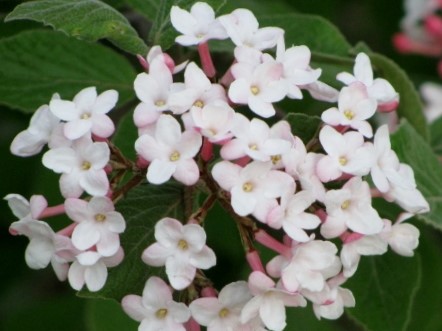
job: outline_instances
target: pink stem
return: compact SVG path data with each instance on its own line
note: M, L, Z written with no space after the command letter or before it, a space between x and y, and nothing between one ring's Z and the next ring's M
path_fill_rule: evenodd
M249 251L246 255L247 263L248 261L249 265L253 271L260 271L264 273L265 273L265 269L264 268L258 252L255 250L251 250L253 251Z
M322 209L319 209L315 211L316 217L317 215L320 219L323 224L326 221L327 217L327 213Z
M416 53L431 56L440 56L442 53L442 46L437 44L428 44L412 40L406 34L400 33L402 34L396 34L393 38L393 43L395 47L399 52L406 53Z
M346 231L340 237L341 240L346 244L347 244L360 239L360 238L364 237L364 235L359 233L353 233Z
M208 43L206 42L205 42L198 45L198 50L200 57L203 70L205 73L207 77L211 78L215 76L216 72L211 56L209 49Z
M429 34L438 39L442 39L442 22L441 18L435 15L430 15L425 19L424 24L426 30Z
M255 240L262 244L263 245L286 257L290 258L291 254L291 248L285 245L277 240L271 236L266 232L264 230L260 229L255 234Z
M381 197L383 196L382 192L381 192L376 188L371 188L370 191L372 197L374 198Z
M69 237L70 236L71 236L74 230L77 225L78 224L74 222L68 226L57 232L57 234Z
M146 72L148 71L149 67L149 65L146 59L141 55L137 54L137 58L140 64Z
M146 160L140 156L138 154L136 162L136 166L140 169L144 169L147 168L150 162Z
M201 156L204 161L209 161L213 156L213 144L206 138L204 138L201 152Z
M45 208L39 216L41 219L49 217L54 216L60 215L65 213L65 208L64 204L61 204L59 205Z
M189 321L185 323L185 327L187 331L200 331L201 329L200 325L192 318L191 317Z

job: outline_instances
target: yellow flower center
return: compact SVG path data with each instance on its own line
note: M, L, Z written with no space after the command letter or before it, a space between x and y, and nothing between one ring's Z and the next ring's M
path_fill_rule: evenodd
M155 102L155 104L157 107L161 107L165 105L165 101L163 100L159 100Z
M346 165L348 161L346 157L343 156L339 158L339 163L343 166L345 166Z
M253 95L255 95L259 94L260 90L259 87L258 87L254 85L255 86L251 86L250 90Z
M222 308L219 312L219 314L218 314L220 318L224 318L228 316L230 312L227 308Z
M349 207L351 202L349 201L351 200L346 200L341 204L341 208L345 210L346 209Z
M253 184L249 182L247 182L243 184L242 188L244 192L251 192L253 189Z
M180 153L178 151L174 151L171 155L170 153L170 158L169 156L170 161L174 162L179 160L180 158Z
M91 167L91 163L87 161L84 161L82 164L82 169L85 170L85 171L90 169Z
M249 147L250 149L255 151L259 149L258 148L257 144L250 144Z
M155 316L159 319L163 319L167 316L168 312L168 310L164 308L163 308L156 310Z
M90 113L83 113L80 117L80 119L89 119L91 117Z
M98 222L104 222L106 220L106 216L104 214L98 213L100 214L96 214L94 217L94 219Z
M183 251L188 249L188 245L187 241L186 241L182 239L180 240L179 241L177 246L182 250L183 250Z
M273 155L272 157L271 155L271 160L274 165L276 165L281 159L281 155Z
M200 108L204 107L204 102L200 100L196 100L198 101L195 101L193 105Z
M352 120L353 119L355 114L354 113L354 112L350 110L346 110L344 111L344 115L348 120Z

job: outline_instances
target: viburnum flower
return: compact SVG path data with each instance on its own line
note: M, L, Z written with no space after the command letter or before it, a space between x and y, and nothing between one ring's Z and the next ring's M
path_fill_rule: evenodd
M183 324L189 320L190 316L190 312L184 303L180 303L173 301L172 292L168 286L161 278L153 276L148 279L145 285L142 296L134 295L128 295L123 298L121 303L124 311L133 319L141 323L138 329L140 331L185 331Z
M10 148L12 154L23 157L26 157L38 154L42 150L44 146L50 142L55 129L60 123L60 119L51 113L48 105L43 105L36 110L31 119L28 128L17 135L12 142ZM54 94L52 98L54 100L59 98L58 94Z
M154 137L147 134L140 136L135 143L135 150L146 160L151 162L147 172L147 180L154 184L161 184L167 181L172 177L186 185L192 185L196 183L199 177L199 170L198 166L193 158L198 152L202 144L202 138L200 134L193 130L189 130L182 132L178 121L170 115L161 115L157 122Z
M430 209L429 205L425 198L418 189L415 181L413 169L408 164L400 163L398 171L389 173L390 190L383 196L390 201L394 201L406 211L414 214L427 213Z
M380 235L397 254L410 257L414 255L414 251L417 247L419 243L419 239L420 233L418 229L413 225L408 223L403 222L408 219L414 215L410 213L401 213L396 221L393 225L390 220L385 220L385 226L383 231Z
M382 238L381 233L379 234L363 236L356 234L355 239L350 239L352 235L351 235L345 240L340 253L340 256L343 267L343 275L348 278L354 275L357 269L361 256L381 255L387 252L388 245L386 241Z
M344 173L361 176L368 174L374 161L374 156L373 145L368 142L364 142L364 138L359 132L351 131L341 134L331 127L327 125L320 130L319 139L322 146L328 155L322 157L319 161L316 168L316 172L318 176L324 183L338 178Z
M259 316L266 327L271 330L279 331L284 329L286 325L286 319L285 306L290 307L306 307L306 301L302 296L297 293L292 293L278 287L273 280L260 271L255 271L250 274L248 282L250 291L254 297L243 307L241 314L241 322L245 323L258 316Z
M201 326L206 326L208 331L242 330L241 326L240 317L241 311L244 306L252 297L246 282L244 281L238 281L227 285L220 291L218 298L212 297L200 298L193 301L189 307L193 317Z
M231 130L234 124L235 111L226 103L222 101L216 101L206 105L202 108L194 107L191 110L191 114L194 125L200 132L200 133L210 141L214 143L226 141L232 136Z
M172 6L170 14L171 23L176 30L183 34L175 38L176 42L184 46L197 45L212 39L225 39L228 37L224 28L216 18L215 20L215 14L213 8L206 3L202 2L197 2L191 7L190 12L176 6Z
M75 141L71 147L62 147L49 150L43 156L43 165L57 173L61 173L60 182L60 188L63 196L67 198L70 197L77 198L85 191L91 195L98 196L103 196L108 192L109 186L109 182L104 168L109 161L110 155L110 151L108 145L103 142L93 142L89 137L84 137Z
M313 240L308 242L300 244L294 244L292 247L292 255L290 259L281 255L274 257L267 265L267 271L273 277L280 277L284 288L291 292L295 292L304 289L312 291L321 291L324 287L327 279L338 274L341 268L341 264L339 259L336 255L337 251L337 247L330 241Z
M178 220L171 218L163 218L155 225L155 238L157 241L145 249L141 257L145 263L152 266L166 266L166 271L170 284L174 289L181 290L190 285L194 278L196 273L196 269L208 269L216 264L216 257L213 251L205 245L206 239L206 235L202 227L196 224L191 224L183 225Z
M259 28L259 24L254 14L250 10L241 8L235 10L229 14L221 16L218 18L233 43L237 46L246 46L262 50L272 48L276 45L279 39L283 37L285 31L277 27L271 27Z
M107 197L93 197L89 202L79 199L69 198L65 200L65 208L67 216L78 224L73 231L72 236L72 242L77 249L82 250L87 250L95 245L97 252L103 256L111 256L117 253L120 246L119 234L125 230L125 222L121 214L115 211L114 203Z
M282 227L287 235L294 240L298 242L306 242L311 239L303 229L314 229L318 227L321 222L317 216L313 214L305 212L305 211L315 200L311 192L309 191L301 191L295 194L289 191L281 197L279 206L273 209L267 216L267 224L272 227L278 229Z
M310 66L311 53L309 48L305 45L297 46L293 46L287 49L285 47L284 39L281 38L277 46L276 61L280 62L283 66L283 72L282 77L288 82L288 90L287 97L294 99L301 99L303 98L300 87L306 85L316 82L321 74L321 69L312 69Z
M181 114L192 108L203 108L204 106L216 101L222 101L227 102L227 99L225 90L220 84L212 84L202 70L193 62L188 64L184 73L185 83L174 83L174 89L176 92L170 94L168 102L170 110L172 110L174 114Z
M300 293L313 303L313 308L315 315L318 319L324 318L333 320L339 318L344 312L344 307L355 307L355 298L350 290L340 287L341 284L345 282L347 278L344 277L340 274L328 280L323 290L318 292L304 290Z
M94 292L99 291L105 284L108 274L107 268L116 266L121 263L124 257L124 251L120 248L114 256L104 257L99 253L94 251L89 251L83 252L75 256L75 260L69 268L68 277L69 282L72 288L79 291L85 284L89 291Z
M283 70L282 64L272 61L267 61L253 68L248 64L238 63L232 66L232 73L235 79L230 85L228 93L229 98L234 102L240 104L247 104L254 113L262 117L267 118L275 115L275 110L272 103L280 101L287 95L288 87L287 83L281 78Z
M371 138L373 135L373 131L371 126L367 120L375 114L377 106L376 101L368 97L365 86L362 83L356 82L342 89L339 95L338 104L338 108L330 108L324 111L321 116L322 120L329 125L336 126L340 125L344 126L348 126L358 131L367 138Z
M383 223L377 212L371 205L371 195L369 185L359 177L353 177L345 183L342 189L327 191L324 203L326 207L327 215L326 221L321 225L321 234L326 238L333 238L338 236L345 232L348 228L355 232L362 234L369 235L380 233L383 227Z
M373 79L373 72L370 59L365 53L359 53L356 58L354 68L354 75L344 72L338 74L337 79L347 85L350 85L356 82L364 84L367 89L368 96L376 101L379 109L383 111L390 111L396 109L399 103L399 96L392 86L387 80L380 78Z
M293 143L293 136L285 137L282 126L289 125L284 121L280 121L270 128L267 123L260 119L256 118L249 120L242 114L236 113L234 117L234 122L231 129L234 138L223 145L220 153L222 158L226 160L231 160L240 158L246 155L255 160L262 161L266 161L275 160L274 156L282 157L284 154L288 153Z
M275 170L271 170L272 162L262 162L256 161L252 162L243 168L237 165L227 161L222 161L214 165L212 170L212 174L217 183L225 190L231 192L231 204L234 210L238 215L243 216L253 213L260 221L264 222L268 212L277 205L276 198L281 197L284 192L293 189L294 181L291 176L281 171Z
M98 95L95 87L88 87L78 92L72 101L56 99L51 100L49 107L52 113L60 119L67 122L64 126L64 133L67 138L72 140L77 139L83 136L91 133L99 137L106 138L113 134L115 129L113 121L106 115L116 105L118 98L118 92L114 90L108 90Z
M14 215L20 220L30 220L28 219L37 220L43 211L48 205L46 199L41 195L32 195L29 201L22 196L18 194L7 194L4 198L7 202L9 207Z

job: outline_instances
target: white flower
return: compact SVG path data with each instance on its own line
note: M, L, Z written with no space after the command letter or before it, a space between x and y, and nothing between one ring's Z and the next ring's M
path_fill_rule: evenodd
M252 298L246 282L242 281L228 284L219 293L218 298L210 297L197 299L192 302L189 307L192 313L193 318L202 326L206 326L208 331L241 330L240 316L243 306Z
M6 200L12 212L19 220L30 219L34 220L38 219L43 211L47 206L47 202L43 195L32 195L29 201L22 196L18 194L9 194L3 198Z
M174 89L178 92L171 93L168 102L170 110L172 110L174 114L181 114L192 108L202 108L207 105L218 100L228 102L224 88L218 84L212 84L202 70L193 62L188 64L184 73L185 83L174 83Z
M49 107L52 113L60 119L67 122L64 126L64 133L67 138L72 140L77 139L83 136L91 133L99 137L107 138L114 132L115 128L112 120L106 114L115 106L118 99L118 92L114 90L109 90L104 92L97 96L96 87L88 87L78 92L72 101L54 99L50 102Z
M60 182L60 188L63 196L77 198L85 191L91 195L96 196L103 196L108 192L109 186L109 182L104 168L109 161L110 155L110 151L108 145L103 142L97 142L93 143L89 137L84 137L75 141L71 147L65 147L55 148L48 151L43 155L43 165L57 173L61 173Z
M226 39L227 37L226 31L217 19L215 19L215 14L213 8L206 3L202 2L196 2L191 8L189 12L177 6L172 6L170 16L173 27L182 34L175 39L176 42L184 46L197 45L212 39Z
M316 172L318 176L324 183L338 178L344 173L361 176L368 174L373 163L374 157L373 145L368 142L364 142L363 136L358 132L352 131L341 134L331 127L327 125L320 130L319 139L322 146L328 155L321 158L318 163L316 168Z
M156 184L161 184L167 181L172 177L186 185L192 185L196 183L199 177L199 170L198 166L193 158L198 152L202 144L202 138L200 134L193 130L189 130L182 133L180 125L176 119L170 115L161 115L157 122L154 137L145 134L138 138L135 144L136 151L146 160L151 162L146 175L149 182Z
M57 126L59 125L60 121L57 117L50 112L48 105L43 105L35 111L32 117L28 128L17 135L12 142L10 148L12 154L24 157L31 156L39 153L47 143L51 141L52 134ZM58 95L54 95L53 100L57 99Z
M74 221L78 223L72 234L72 242L77 249L82 250L86 250L96 245L97 252L104 256L111 256L117 253L120 245L119 233L123 232L125 228L125 222L121 214L115 211L114 205L110 199L106 197L94 197L88 202L83 200L71 198L65 200L66 215Z
M143 251L142 258L145 263L152 266L166 266L166 271L170 284L174 289L181 290L189 286L195 277L196 269L208 269L216 264L216 257L213 251L205 245L206 239L206 235L202 227L196 224L191 224L183 225L177 220L170 218L163 218L155 225L155 238L157 242L152 244Z
M120 248L115 255L108 257L104 257L97 252L91 251L82 252L76 256L74 261L69 268L68 277L69 282L72 288L79 291L85 284L89 291L94 292L99 291L105 284L108 274L107 267L113 267L121 263L124 257L123 250Z
M326 220L321 227L321 234L326 238L333 238L338 236L345 232L348 228L355 232L362 234L369 235L380 233L383 227L383 223L377 212L371 205L371 195L369 185L359 177L352 177L340 190L330 190L326 193L325 200L326 210L328 215Z
M275 157L281 158L284 154L288 153L293 143L293 137L284 137L284 130L289 128L288 122L280 121L270 128L267 123L260 119L256 118L249 120L242 114L236 113L234 117L234 122L231 131L235 138L224 144L220 152L223 159L230 160L241 158L246 155L255 160L262 161L270 161L276 160Z
M234 122L235 111L224 101L216 101L206 105L202 108L194 107L191 110L192 119L195 127L199 129L201 134L211 142L215 143L224 141L228 139L232 136L231 132Z
M281 171L271 170L272 162L263 162L255 161L242 168L237 165L227 161L221 161L214 166L212 170L212 175L219 185L225 190L231 192L231 203L234 210L238 215L243 216L254 213L257 218L264 222L268 212L277 205L276 198L280 197L287 191L293 189L294 181L291 176Z
M280 101L287 95L288 87L286 81L281 79L283 70L282 64L273 61L269 61L258 65L254 68L247 64L241 63L237 63L232 66L232 73L235 79L230 85L228 93L229 98L234 102L240 104L247 104L252 111L258 115L267 118L275 115L275 110L272 103Z
M301 191L293 195L293 192L289 192L281 197L280 205L269 213L267 219L267 224L272 227L277 229L282 227L287 235L294 240L298 242L306 242L311 239L303 229L316 229L321 222L319 218L315 215L310 213L306 213L305 210L315 201L310 191Z
M124 297L121 304L124 311L133 319L141 323L138 329L140 331L185 331L183 324L189 320L190 316L190 310L182 303L178 303L173 300L172 291L162 279L153 276L148 279L144 288L142 297L135 295L128 295Z
M408 213L404 213L399 216L397 221L392 225L390 221L385 220L386 226L384 230L381 234L382 238L387 241L390 246L396 253L401 255L410 257L414 255L414 251L417 247L419 243L419 239L420 233L418 229L414 226L407 223L403 223L404 221L413 216L413 214Z
M344 72L338 74L337 79L347 85L357 82L364 84L367 89L368 96L376 101L379 109L385 111L390 111L396 109L399 103L399 96L390 83L386 80L381 78L373 79L373 71L369 57L364 53L359 53L356 58L354 68L354 75Z
M330 125L335 126L341 125L350 127L358 131L367 138L371 138L373 135L372 127L367 120L373 116L376 111L377 104L376 101L368 97L365 86L361 83L355 83L347 87L343 87L339 95L338 104L338 108L332 108L328 109L322 113L321 117L324 122Z
M229 14L221 16L218 18L230 38L236 46L246 46L262 50L274 47L280 38L283 38L284 32L283 30L277 27L271 27L259 28L259 24L253 13L247 9L240 8L235 10Z
M244 324L257 316L259 316L266 327L271 330L279 331L284 329L286 325L286 319L285 306L292 307L306 307L306 301L302 296L297 293L291 293L281 288L277 287L273 280L260 271L253 271L249 277L249 286L250 292L255 296L243 307L241 314L241 320Z
M380 233L375 235L363 236L358 239L353 240L349 241L345 241L342 247L340 255L341 260L343 267L343 273L345 277L349 278L355 273L359 263L361 255L365 256L376 255L381 255L387 252L387 248L388 246L386 241L382 238Z

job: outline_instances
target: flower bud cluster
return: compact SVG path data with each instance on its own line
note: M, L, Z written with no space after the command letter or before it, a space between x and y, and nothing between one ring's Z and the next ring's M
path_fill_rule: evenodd
M135 149L138 155L137 170L145 169L147 183L160 186L172 179L200 190L209 198L189 220L179 220L169 217L162 218L155 226L155 242L145 248L140 260L153 267L164 267L169 285L161 278L151 277L147 280L142 297L131 293L123 298L122 306L129 316L140 322L139 330L199 330L202 325L210 331L233 330L283 330L286 325L286 307L305 307L310 300L317 318L335 319L342 315L345 307L354 307L355 300L350 290L340 286L356 272L361 255L383 255L389 247L400 255L411 256L418 243L419 231L405 220L414 214L428 212L428 203L417 188L412 168L401 162L391 147L387 125L374 130L370 122L376 112L393 112L399 104L399 95L387 80L374 77L369 57L362 52L357 55L352 73L342 72L336 78L345 85L339 91L320 81L322 69L310 67L311 53L307 45L285 47L284 31L276 27L261 27L251 11L241 8L218 18L207 3L197 2L187 11L173 5L170 16L172 24L180 34L175 41L182 46L197 46L201 67L195 61L178 64L158 46L152 47L146 59L138 57L146 71L135 77L134 88L140 102L135 108L133 119L138 131ZM85 283L91 292L103 287L107 266L115 266L123 258L118 236L126 228L122 216L114 211L106 169L110 159L109 144L101 141L111 135L115 127L105 114L116 104L116 91L107 91L98 96L93 88L82 90L71 102L54 97L50 104L37 111L28 130L18 135L11 148L15 154L25 156L38 153L46 142L50 148L43 157L43 165L60 174L60 190L66 199L62 210L76 223L59 233L54 233L47 224L39 220L47 209L42 197L34 196L29 203L19 196L8 196L11 207L20 220L11 226L11 232L27 235L31 241L25 255L30 267L45 266L51 261L55 269L67 268L67 263L72 262L68 274L71 285L78 290ZM202 225L206 215L216 199L229 212L236 223L252 270L247 280L228 284L217 293L202 271L217 265L215 252L206 245L206 235ZM318 139L303 143L274 104L284 99L301 100L305 90L315 99L338 104L322 112ZM218 74L209 49L208 40L230 39L235 46L231 65L223 75ZM406 212L394 223L381 217L372 205L372 197L381 197L398 205ZM275 251L275 256L264 265L254 247L255 241ZM185 291L182 302L174 302L172 290ZM43 246L50 247L50 254L44 255L38 249ZM79 199L84 191L91 196L89 201ZM184 77L182 82L177 77L181 71ZM269 234L278 232L277 239Z
M50 261L60 281L68 278L70 285L78 291L85 285L91 291L97 291L103 287L107 278L107 268L118 265L123 259L124 254L120 244L120 234L125 230L126 224L121 214L115 211L106 168L110 160L110 148L105 141L115 130L113 122L106 114L116 105L118 94L116 90L108 90L98 96L95 87L88 87L79 92L72 101L62 100L58 95L54 95L50 103L39 108L32 117L29 127L17 135L10 146L13 154L25 157L38 154L47 144L49 148L44 154L42 160L44 166L61 175L59 182L61 194L65 200L61 205L49 207L45 198L40 195L33 195L29 201L17 194L10 194L5 197L14 214L19 220L10 225L10 234L27 236L30 240L25 256L27 264L34 269L46 268ZM53 231L50 225L41 219L65 213L73 223L57 232ZM89 196L84 198L84 192Z
M402 32L396 34L393 39L393 44L398 51L404 53L414 53L432 57L441 58L442 54L442 18L440 14L442 7L441 1L437 0L404 0L405 17L401 20L401 26ZM442 61L439 61L437 70L440 76L442 76Z

